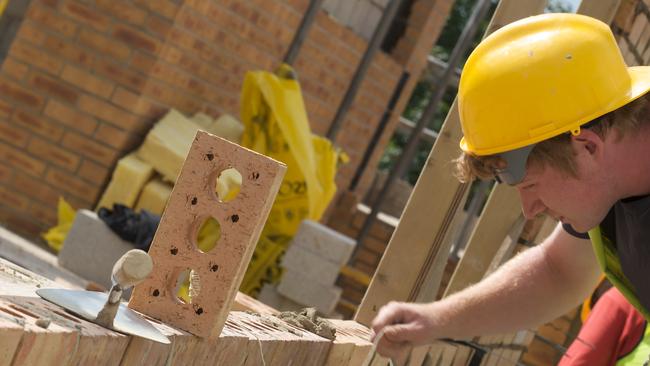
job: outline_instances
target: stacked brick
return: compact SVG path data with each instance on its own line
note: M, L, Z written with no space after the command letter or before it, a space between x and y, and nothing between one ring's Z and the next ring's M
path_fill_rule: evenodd
M620 5L612 26L622 53L626 62L629 66L644 65L648 65L650 61L650 1L646 0L623 0Z
M33 0L0 71L0 221L11 229L32 236L55 223L57 198L62 195L76 207L93 207L116 161L139 143L154 121L170 108L175 108L188 115L201 111L213 117L227 113L238 116L240 87L246 70L272 70L280 63L298 27L309 2L305 0L246 1L186 0ZM424 67L425 57L444 23L438 14L447 14L452 1L417 0L412 7L427 11L412 12L402 47L399 43L392 55L379 53L375 58L346 119L337 144L350 154L351 163L344 167L338 179L340 186L348 184L365 150L401 73L406 70L415 75ZM295 63L302 85L312 130L319 135L327 130L366 45L365 41L321 11ZM395 117L377 148L371 166L376 162L396 123ZM396 111L401 111L414 84L410 83ZM369 182L373 173L371 168L365 181Z
M328 315L332 314L341 296L341 289L334 284L338 277L342 266L347 263L354 248L355 244L354 240L314 221L304 220L282 260L284 271L282 278L276 290L268 285L264 287L260 296L260 300L280 310L294 310L301 307L315 307L321 314Z

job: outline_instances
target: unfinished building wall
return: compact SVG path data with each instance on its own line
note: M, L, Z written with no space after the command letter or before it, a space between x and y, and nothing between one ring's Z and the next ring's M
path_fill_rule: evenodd
M56 222L56 201L61 194L76 207L92 207L103 188L117 159L138 145L154 121L171 107L189 114L202 111L214 117L224 113L239 115L239 94L245 72L249 70L272 70L278 66L296 31L309 2L305 0L176 0L33 0L0 71L0 222L11 229L32 237ZM342 168L337 181L340 187L347 186L356 169L403 70L418 75L426 63L425 58L443 25L453 1L416 0L413 5L406 32L391 54L378 53L344 122L337 144L350 154L351 162ZM311 126L315 134L324 134L332 120L367 44L351 30L342 26L321 10L294 65L301 81ZM392 120L378 144L360 190L369 185L377 162L415 83L413 77L405 89Z
M622 0L618 11L614 19L612 27L625 60L628 66L647 65L650 63L650 1L646 0Z

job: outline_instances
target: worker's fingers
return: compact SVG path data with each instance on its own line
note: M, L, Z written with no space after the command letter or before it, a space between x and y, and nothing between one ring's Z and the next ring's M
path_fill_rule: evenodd
M384 338L392 342L397 343L410 343L419 341L419 336L421 332L422 328L417 322L413 322L399 324L389 325L384 328Z
M380 333L382 329L388 325L392 324L401 323L405 320L406 303L391 302L386 305L382 307L373 321L371 327L373 331L373 340L376 335Z
M384 357L392 359L397 359L402 357L405 353L410 351L411 347L408 343L394 342L389 339L384 335L379 341L377 348L377 353Z

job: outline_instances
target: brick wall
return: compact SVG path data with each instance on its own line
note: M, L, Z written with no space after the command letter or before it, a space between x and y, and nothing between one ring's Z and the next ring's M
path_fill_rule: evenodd
M92 207L103 188L117 159L137 146L156 119L172 106L188 114L201 111L215 117L223 113L239 114L239 94L245 71L259 69L274 70L285 53L308 5L308 0L33 0L0 71L0 222L14 230L32 237L55 223L57 198L62 195L76 207ZM402 71L406 69L418 76L424 66L425 58L443 24L452 1L419 0L403 41L391 55L381 53L376 56L345 121L337 142L352 158L336 179L340 187L345 187L353 175ZM302 85L311 126L315 133L325 134L366 46L365 41L321 11L295 63ZM415 81L411 81L405 90L396 113L379 144L360 188L363 193L372 179L373 171ZM423 17L422 8L434 15Z
M612 26L622 53L626 62L629 66L648 65L650 61L650 1L646 0L622 0Z

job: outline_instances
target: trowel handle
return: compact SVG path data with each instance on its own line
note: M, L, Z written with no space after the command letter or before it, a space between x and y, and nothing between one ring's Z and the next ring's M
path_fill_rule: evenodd
M153 262L150 256L145 251L138 249L134 249L125 253L121 258L117 260L113 267L112 274L113 281L123 289L125 289L134 286L145 279L149 275L153 268Z

